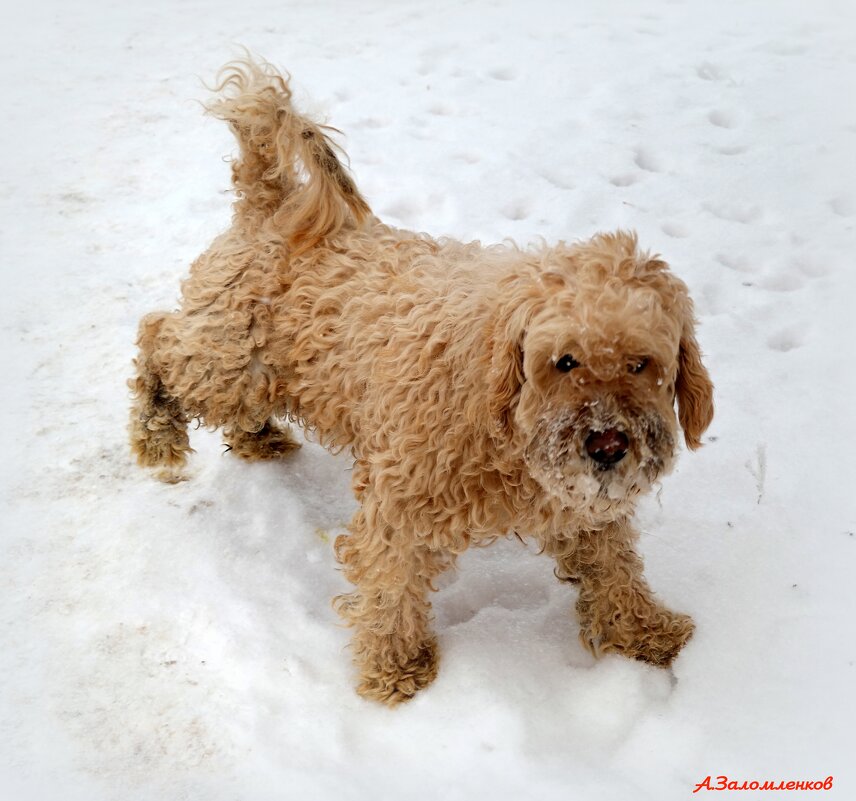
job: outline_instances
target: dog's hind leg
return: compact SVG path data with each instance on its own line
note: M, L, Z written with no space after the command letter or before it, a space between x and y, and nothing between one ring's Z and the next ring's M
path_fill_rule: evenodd
M167 314L150 314L141 321L138 342L139 354L134 363L138 374L128 382L133 394L129 428L131 448L141 466L159 469L158 478L171 483L182 479L181 471L191 450L187 431L188 417L178 398L172 396L167 392L157 371L154 357L158 333Z
M287 424L270 419L258 432L248 432L236 426L224 428L224 439L231 452L248 461L269 460L283 457L301 447L301 443L296 440L290 428Z

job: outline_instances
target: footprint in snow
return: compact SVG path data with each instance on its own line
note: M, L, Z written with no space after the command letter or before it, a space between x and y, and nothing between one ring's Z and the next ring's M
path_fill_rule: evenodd
M515 221L520 221L526 219L529 215L529 209L526 203L519 200L505 206L501 209L501 213L510 220Z
M757 282L757 286L770 291L781 292L792 292L803 288L805 282L801 276L793 270L766 276Z
M713 316L721 314L725 311L726 306L723 300L721 284L716 283L709 283L704 285L698 298L698 305L700 314L707 316Z
M743 145L732 145L730 146L726 146L715 148L719 154L729 156L740 155L748 151L748 147Z
M634 162L639 168L649 172L662 172L664 168L660 159L647 149L642 147L635 149Z
M382 216L393 218L406 226L408 224L418 216L422 209L418 206L407 200L399 200L401 201L391 203L383 208L381 211Z
M544 171L539 171L538 174L548 183L557 189L566 190L570 190L575 188L573 181L557 174Z
M796 43L790 43L771 41L759 47L761 51L775 55L784 56L790 56L801 55L807 52L808 47L804 45Z
M685 227L678 223L672 222L665 222L661 227L662 231L668 236L675 238L685 238L690 235Z
M767 344L770 349L780 352L787 352L800 347L803 343L802 337L803 333L801 329L784 329L768 337Z
M725 76L722 70L717 66L709 62L704 62L696 66L695 71L697 76L703 80L712 81L718 81L723 80Z
M760 207L756 204L747 203L739 201L733 201L722 203L703 203L702 208L714 216L727 221L736 222L743 224L747 224L758 220L762 214Z
M698 78L706 81L719 83L731 87L737 86L738 82L727 70L711 62L702 62L695 67L695 73Z
M515 79L516 75L512 69L508 68L496 68L488 72L489 77L499 81L510 81Z
M841 195L831 199L829 202L829 206L836 215L843 217L850 217L854 215L854 210L856 210L856 205L851 197Z
M717 262L726 267L737 272L746 273L754 272L753 268L746 259L740 256L735 256L727 254L716 254L714 258Z
M373 117L363 118L353 123L353 128L372 129L378 129L388 127L390 123L389 120Z
M737 123L735 117L728 112L721 110L712 110L708 115L709 122L716 127L730 129L736 127Z
M800 274L810 279L815 279L822 278L829 274L829 268L819 261L812 260L801 257L795 257L792 261L794 267L798 270Z
M471 576L467 576L439 595L433 605L436 612L439 625L443 627L452 627L466 623L475 617L482 609L495 608L511 613L519 611L540 609L548 604L550 599L548 584L523 582L516 584L497 576L475 579Z
M639 177L630 173L623 174L612 176L608 181L613 185L619 187L624 187L632 185L638 182Z

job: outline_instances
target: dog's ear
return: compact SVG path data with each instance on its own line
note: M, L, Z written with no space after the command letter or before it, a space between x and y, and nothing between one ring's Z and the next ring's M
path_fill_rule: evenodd
M523 352L519 341L507 337L493 342L489 378L489 412L491 424L497 434L506 437L511 435L514 401L524 382L523 365Z
M509 318L501 311L487 322L484 331L484 351L480 360L485 388L486 402L472 403L473 422L487 427L492 437L498 440L506 439L511 436L516 399L524 382L522 342L524 327L516 314L512 313Z
M688 448L695 450L701 446L701 437L710 424L714 415L713 385L706 368L702 362L700 350L695 336L693 316L691 306L686 315L681 336L678 357L678 367L675 387L679 418Z

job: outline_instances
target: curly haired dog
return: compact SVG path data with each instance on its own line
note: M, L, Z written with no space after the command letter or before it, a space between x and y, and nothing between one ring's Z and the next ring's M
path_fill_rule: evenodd
M288 81L268 64L243 60L224 67L210 112L229 122L241 147L231 172L237 196L232 224L192 266L179 311L150 314L141 321L130 429L132 446L140 465L158 468L166 480L177 480L190 450L186 428L191 418L221 428L233 452L247 459L278 458L298 446L284 420L298 421L332 449L349 449L354 458L353 489L361 506L334 550L355 590L334 600L337 610L354 629L353 645L361 695L391 704L408 699L436 677L438 658L428 597L434 581L465 549L513 532L531 537L557 561L556 576L578 585L577 609L583 644L595 654L612 651L662 666L668 665L693 633L691 618L665 609L646 584L631 522L636 499L673 465L680 423L688 447L695 450L713 415L712 387L694 335L693 309L686 287L660 259L638 250L636 236L622 231L595 235L590 241L531 249L455 241L388 227L375 218L338 158L327 128L302 117L293 107Z

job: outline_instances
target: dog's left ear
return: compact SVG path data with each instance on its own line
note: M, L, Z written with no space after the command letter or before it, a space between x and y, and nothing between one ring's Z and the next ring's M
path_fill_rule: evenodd
M710 424L714 415L713 385L706 368L702 362L700 350L695 336L693 315L691 309L687 313L681 337L678 356L678 368L675 388L678 407L678 415L688 448L695 450L701 446L701 437Z

